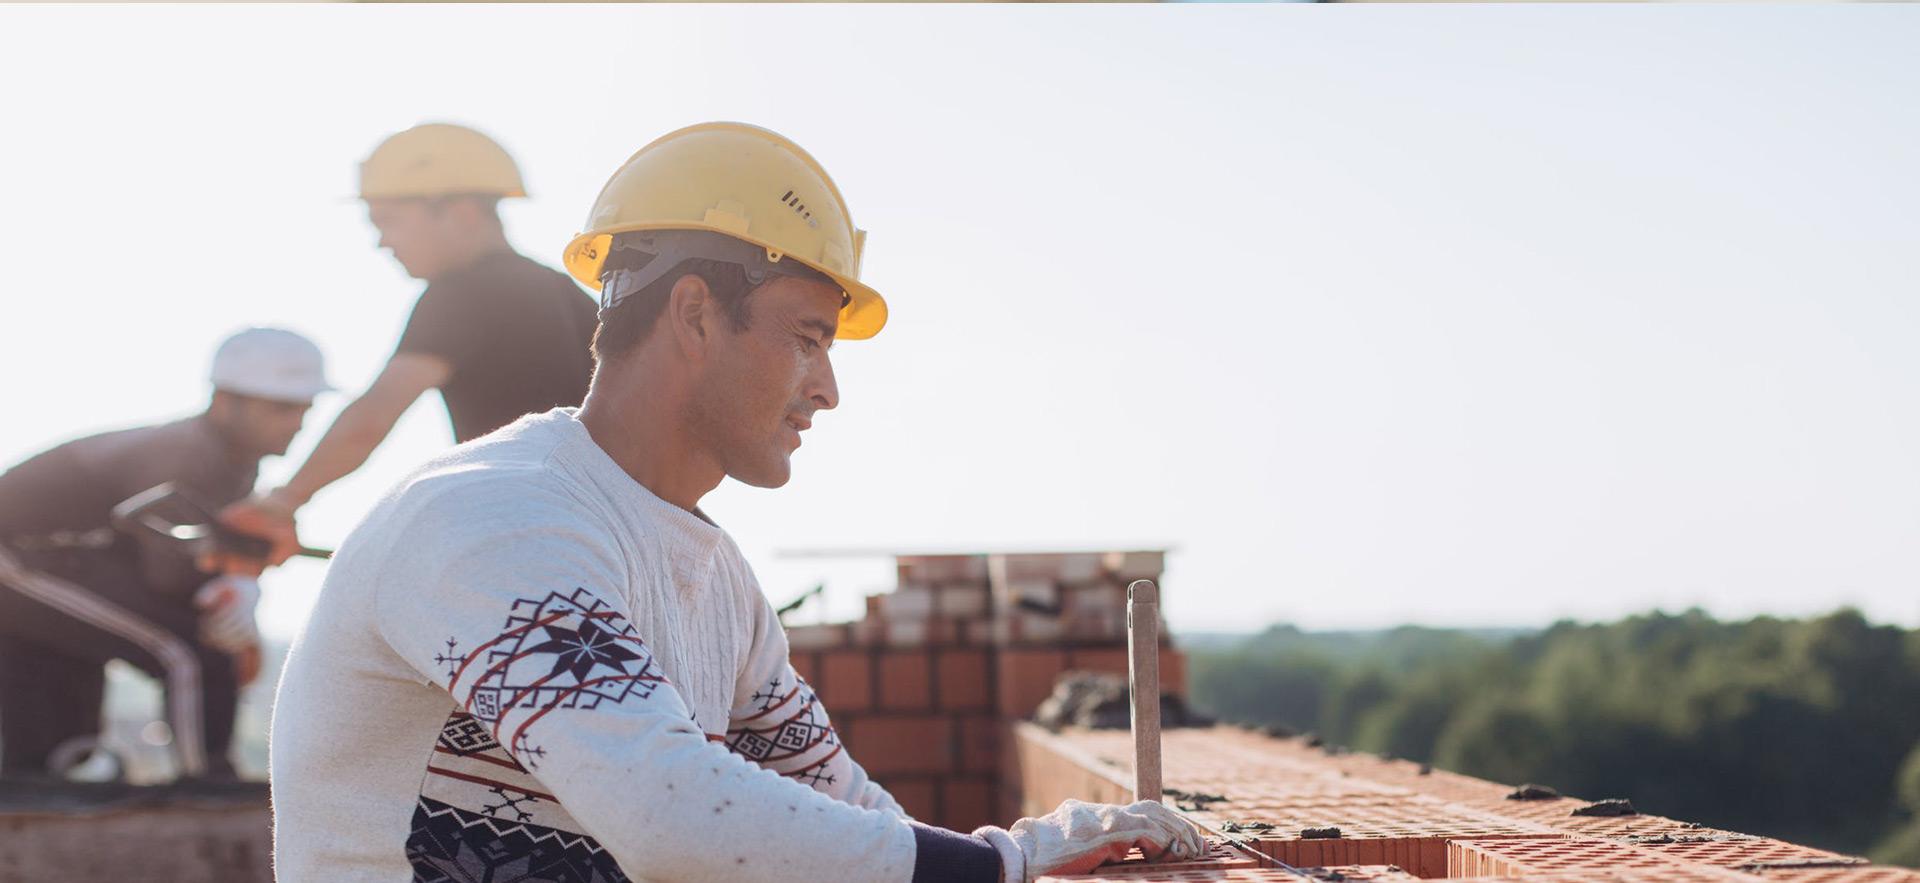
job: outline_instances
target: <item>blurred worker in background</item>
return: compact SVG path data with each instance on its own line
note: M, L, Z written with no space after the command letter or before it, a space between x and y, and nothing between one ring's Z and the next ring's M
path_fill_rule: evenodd
M57 776L56 754L78 762L101 731L105 662L119 658L160 679L180 774L189 777L227 777L234 773L228 754L239 687L256 676L262 661L253 610L260 594L252 572L230 572L231 561L194 552L162 537L116 531L112 510L127 499L167 482L205 506L222 506L251 492L262 457L284 454L316 395L328 388L318 347L291 331L255 327L233 335L219 347L210 373L214 391L205 412L176 422L100 434L59 445L0 474L0 776Z
M469 880L675 880L1014 883L1087 870L1137 847L1154 857L1198 857L1204 846L1199 830L1158 801L1122 806L1068 802L1049 815L964 833L913 822L845 749L819 699L790 664L785 633L735 542L697 504L726 477L767 489L782 486L813 415L840 403L829 348L836 339L869 339L887 322L885 301L858 277L864 238L827 173L792 141L755 126L710 122L665 135L635 154L609 181L565 256L570 271L603 291L593 384L584 406L532 415L421 467L382 500L343 545L282 677L270 737L276 868L280 881Z
M394 352L372 385L341 412L302 466L284 486L232 506L221 517L231 528L271 539L275 548L268 563L280 563L298 547L293 515L321 489L360 467L419 396L431 388L441 390L458 443L479 437L525 414L582 402L593 369L589 346L596 320L596 305L566 276L514 252L496 209L500 200L527 196L515 161L494 141L473 129L447 124L423 124L389 137L360 166L360 192L380 242L410 276L427 282Z

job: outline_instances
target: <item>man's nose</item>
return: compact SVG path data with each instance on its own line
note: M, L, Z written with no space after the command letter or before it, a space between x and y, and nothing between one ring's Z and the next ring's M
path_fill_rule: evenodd
M823 355L819 363L820 367L816 370L809 393L809 397L819 410L830 410L838 406L839 400L836 377L832 365L830 355Z

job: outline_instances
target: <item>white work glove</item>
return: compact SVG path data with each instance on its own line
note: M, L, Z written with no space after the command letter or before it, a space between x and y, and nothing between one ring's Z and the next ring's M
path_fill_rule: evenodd
M912 819L890 794L876 783L868 780L860 797L852 803L863 808L887 813L903 819Z
M1041 875L1084 873L1099 865L1124 858L1130 848L1138 846L1151 861L1197 859L1206 849L1200 829L1160 802L1142 801L1126 806L1087 803L1069 799L1049 815L1019 820L1008 829L987 826L973 832L995 846L1002 859L1003 883L1029 883Z
M196 593L193 600L200 612L199 634L202 642L210 647L231 654L241 653L259 645L260 638L255 621L255 612L260 596L259 584L253 578L235 575L225 575L209 580Z

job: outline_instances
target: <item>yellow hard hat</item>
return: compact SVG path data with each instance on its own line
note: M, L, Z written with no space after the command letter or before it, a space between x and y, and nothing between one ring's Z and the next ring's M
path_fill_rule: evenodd
M845 202L826 171L800 147L777 133L742 123L714 122L686 127L661 137L639 150L617 170L596 199L584 229L565 249L564 263L575 278L594 289L602 288L601 271L618 234L654 230L686 230L718 233L763 248L769 264L791 259L840 283L845 294L837 335L841 339L866 339L878 333L887 321L887 306L879 294L858 279L865 232L853 227Z
M360 199L480 195L506 198L527 196L518 168L509 154L491 138L470 128L452 124L432 123L419 125L386 138L360 166Z

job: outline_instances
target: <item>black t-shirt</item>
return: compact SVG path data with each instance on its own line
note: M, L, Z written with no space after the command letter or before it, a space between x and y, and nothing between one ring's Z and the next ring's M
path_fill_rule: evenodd
M111 510L127 498L169 481L203 505L217 509L250 493L256 480L257 461L235 461L224 441L203 416L166 424L106 433L69 442L35 456L0 474L0 540L16 550L28 565L53 571L111 596L123 592L144 591L179 597L189 596L205 579L179 547L157 538L112 532ZM76 551L44 548L56 534L85 544Z
M400 353L419 353L443 359L453 371L441 388L457 441L464 442L498 429L523 415L582 403L592 371L590 341L597 322L597 304L566 276L518 254L502 251L432 282L417 303L396 349Z

